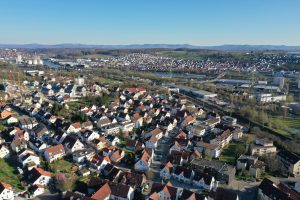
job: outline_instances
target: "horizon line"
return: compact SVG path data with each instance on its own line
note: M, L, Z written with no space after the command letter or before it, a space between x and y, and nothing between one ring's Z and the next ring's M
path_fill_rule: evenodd
M140 45L185 45L199 47L205 47L224 46L283 46L296 47L300 47L300 43L299 45L281 44L259 44L239 43L230 43L226 44L226 43L221 44L217 44L211 45L213 44L207 45L196 44L184 43L137 43L117 44L109 44L83 43L74 43L70 42L64 43L39 43L34 42L30 43L0 43L0 45L43 45L47 46L64 45L82 45L101 46L121 46Z

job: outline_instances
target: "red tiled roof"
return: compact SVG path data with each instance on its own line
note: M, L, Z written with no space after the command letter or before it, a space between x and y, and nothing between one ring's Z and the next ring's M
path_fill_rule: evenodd
M58 144L58 145L51 147L47 148L46 151L50 154L55 154L53 155L59 154L64 152L64 148L62 144Z
M143 88L127 88L127 92L128 91L132 93L140 91L147 91Z
M44 171L43 169L36 167L37 168L33 168L40 173L40 174L44 176L48 176L51 177L51 173L47 171Z
M111 191L110 187L108 183L107 183L103 185L97 192L93 194L91 198L95 199L96 200L103 200L107 198L111 193Z
M77 122L70 125L77 129L81 128L81 126L80 122Z

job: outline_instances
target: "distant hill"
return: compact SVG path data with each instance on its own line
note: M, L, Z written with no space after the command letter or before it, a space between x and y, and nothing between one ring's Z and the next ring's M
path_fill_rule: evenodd
M177 49L181 48L192 49L208 49L212 50L231 51L263 51L267 50L278 51L291 51L300 52L300 46L273 45L231 45L209 46L198 46L186 44L141 44L119 45L94 45L69 43L61 44L50 45L42 44L38 44L32 43L34 44L0 44L0 48L14 48L33 49L68 48L82 48L105 49L160 49L158 48L165 49Z

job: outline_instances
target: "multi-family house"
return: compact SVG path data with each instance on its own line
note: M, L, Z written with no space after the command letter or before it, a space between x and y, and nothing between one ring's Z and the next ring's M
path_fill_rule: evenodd
M194 171L185 167L179 166L177 166L173 171L172 176L177 180L184 183L190 184L192 179L194 176Z
M191 138L195 136L198 137L204 136L206 131L206 130L203 126L197 125L192 125L194 126L189 126L187 127L189 132L188 133L188 137Z
M134 168L137 171L143 172L147 172L149 169L152 159L152 151L147 149L145 149L143 153L141 158L135 163Z
M258 194L257 192L258 199L265 200L281 199L284 200L296 200L300 199L300 194L281 183L277 184L278 183L275 183L269 179L265 178L261 183L258 188Z
M278 159L283 165L284 166L287 173L292 175L295 176L300 176L300 156L297 155L289 151L285 150L282 150L277 153L277 157Z
M194 148L196 150L201 153L204 152L205 157L209 159L214 158L218 158L221 154L221 149L218 144L213 144L202 142L198 142Z
M106 183L97 191L92 195L92 199L97 200L106 200L110 199L121 200L132 200L134 197L134 189L128 185L111 183Z
M209 160L201 159L195 159L193 160L192 160L190 164L191 164L193 170L198 171L203 173L207 173L212 176L218 181L222 183L230 184L233 179L234 181L236 171L235 167L219 161L215 160L207 161Z
M159 183L153 182L152 186L151 187L150 195L149 199L154 200L158 199L169 200L177 200L179 196L179 190L175 187L171 186L173 185L167 184L167 185Z
M218 187L218 183L213 176L210 175L206 173L199 172L195 172L193 177L192 180L192 184L196 186L204 189L209 191L217 188Z
M173 166L171 162L169 162L164 166L165 167L161 169L160 173L160 177L165 180L169 180L171 178L172 174Z
M270 140L266 138L260 139L259 138L255 140L254 144L251 144L250 146L250 150L249 150L251 155L263 156L266 155L275 155L277 150L277 148L273 145L273 141Z
M221 135L216 136L214 139L210 140L210 143L213 144L217 144L220 148L224 148L225 146L229 144L232 139L232 132L231 134L230 130L228 130L224 131Z

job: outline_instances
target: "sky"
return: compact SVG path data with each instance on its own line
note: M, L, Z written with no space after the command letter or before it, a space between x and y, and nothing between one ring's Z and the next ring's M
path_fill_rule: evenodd
M27 44L31 43L50 44L70 43L115 45L120 44L188 44L205 46L226 44L279 45L300 45L300 0L295 0L0 0L0 44Z

